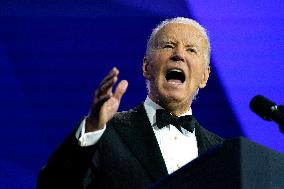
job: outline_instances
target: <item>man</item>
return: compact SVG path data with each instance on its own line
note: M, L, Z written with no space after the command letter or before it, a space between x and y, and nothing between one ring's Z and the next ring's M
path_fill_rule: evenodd
M50 158L47 165L40 174L38 182L38 188L79 188L80 184L84 188L145 188L161 178L168 175L214 146L221 144L223 140L219 137L201 127L192 116L191 104L198 90L205 87L210 73L209 61L210 57L210 44L205 30L194 20L178 17L163 22L154 29L148 41L146 55L143 61L143 75L146 79L148 90L148 95L144 103L127 112L117 113L120 101L127 88L128 82L123 80L118 84L113 94L112 88L117 81L119 72L117 68L113 68L110 72L102 81L95 93L94 99L88 116L81 122L80 127L71 134L57 151Z

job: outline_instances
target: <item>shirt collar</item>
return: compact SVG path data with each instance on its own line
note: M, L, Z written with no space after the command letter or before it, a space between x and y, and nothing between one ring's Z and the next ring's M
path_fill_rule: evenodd
M156 124L156 110L159 109L165 109L163 108L159 105L150 99L148 95L146 99L144 102L144 106L148 117L151 124L152 126L155 122ZM192 115L192 110L190 106L189 109L189 110L183 114L179 116Z

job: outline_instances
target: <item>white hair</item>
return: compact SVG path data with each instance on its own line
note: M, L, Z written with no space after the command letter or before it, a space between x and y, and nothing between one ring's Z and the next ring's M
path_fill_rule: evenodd
M169 24L174 24L176 23L181 24L185 24L190 25L194 27L199 30L204 37L207 43L206 49L205 60L208 67L210 64L210 56L211 50L210 41L207 33L205 28L201 26L198 22L192 19L181 17L177 17L175 18L167 19L163 21L159 24L153 29L151 34L147 42L146 56L147 54L147 57L152 50L155 40L156 34L165 26Z

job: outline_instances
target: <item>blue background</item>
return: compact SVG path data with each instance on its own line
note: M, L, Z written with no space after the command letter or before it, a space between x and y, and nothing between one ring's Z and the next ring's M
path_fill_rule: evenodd
M0 143L0 188L34 188L38 171L46 162L48 157L58 146L64 138L88 111L94 91L100 81L114 65L120 69L120 79L128 79L129 85L119 110L127 110L144 101L146 94L146 89L141 67L146 47L146 41L152 30L161 20L177 16L193 17L208 29L212 47L212 73L207 87L201 91L193 106L193 112L203 126L226 138L242 136L280 152L284 153L284 135L280 133L276 124L263 121L249 110L248 105L251 98L257 94L262 94L272 99L279 104L284 104L284 2L280 0L270 1L258 0L237 1L171 0L145 1L109 0L92 1L88 0L80 1L71 0L55 1L31 0L26 2L14 0L0 0Z

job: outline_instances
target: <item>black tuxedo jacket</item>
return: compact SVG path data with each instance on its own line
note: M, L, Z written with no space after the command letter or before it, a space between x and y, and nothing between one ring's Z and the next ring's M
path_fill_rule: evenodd
M102 137L97 144L89 147L80 147L74 133L69 136L61 146L50 158L46 167L43 168L39 175L37 186L39 188L107 188L144 188L161 178L168 175L165 163L161 153L154 133L152 129L143 104L136 108L127 112L117 113L111 121L107 124L107 128ZM197 142L199 156L210 149L222 143L223 139L208 131L200 126L194 118L195 131Z

